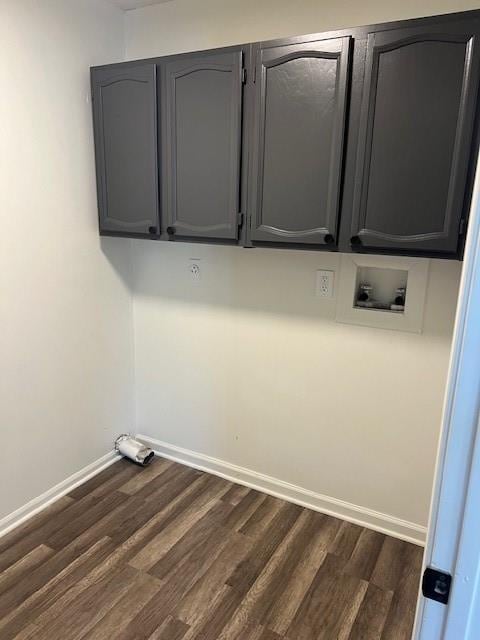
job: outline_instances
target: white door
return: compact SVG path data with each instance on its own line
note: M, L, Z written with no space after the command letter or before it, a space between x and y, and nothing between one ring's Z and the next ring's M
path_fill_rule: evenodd
M480 170L477 166L467 241L445 401L441 439L439 449L424 565L447 572L453 577L448 605L425 598L420 594L413 638L417 640L471 640L480 638L480 450L479 414L480 394Z

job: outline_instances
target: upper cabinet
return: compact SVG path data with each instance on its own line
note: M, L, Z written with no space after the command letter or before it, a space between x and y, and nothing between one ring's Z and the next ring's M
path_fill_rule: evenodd
M159 227L159 212L157 151L156 64L116 65L92 69L92 88L100 232L123 235L157 235Z
M251 218L250 238L252 242L301 244L335 247L337 238L348 84L350 37L342 37L333 39L279 44L255 45L254 50L255 77L252 157L249 193L249 211Z
M368 33L353 194L353 210L349 232L352 249L433 254L439 253L456 254L467 212L464 207L478 89L479 49L478 37L472 31L472 20L379 32Z
M183 56L166 62L165 66L164 167L166 230L171 239L178 238L190 239L199 238L230 241L237 240L241 222L240 199L240 170L242 129L243 53L242 48L223 52L212 52Z
M360 28L92 68L92 88L100 227L101 233L168 240L214 242L229 244L462 258L479 143L480 10Z

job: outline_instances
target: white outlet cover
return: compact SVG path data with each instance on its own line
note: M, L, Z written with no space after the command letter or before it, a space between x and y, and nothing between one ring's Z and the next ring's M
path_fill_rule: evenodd
M202 272L200 262L199 260L191 259L190 259L188 263L188 272L189 270L190 279L196 282L197 281L201 280Z
M335 272L330 270L316 270L316 281L315 294L317 297L332 298L334 291L334 286Z

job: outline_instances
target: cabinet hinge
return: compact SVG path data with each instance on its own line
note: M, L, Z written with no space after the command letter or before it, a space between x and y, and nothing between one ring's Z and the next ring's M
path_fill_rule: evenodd
M241 211L237 216L237 221L238 227L242 227L243 225L244 219L244 215Z
M466 222L465 218L461 218L459 225L459 235L464 235L466 227Z
M446 572L427 567L423 575L422 584L422 593L424 597L444 604L448 604L452 580L452 576Z
M247 82L247 69L244 67L241 72L241 78L242 84L246 84Z

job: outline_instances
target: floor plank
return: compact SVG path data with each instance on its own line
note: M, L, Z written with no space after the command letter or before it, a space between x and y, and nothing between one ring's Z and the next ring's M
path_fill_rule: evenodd
M87 574L112 553L114 547L109 538L104 538L82 553L62 571L56 574L42 586L38 588L29 596L24 598L20 605L13 609L6 615L0 611L0 639L12 638L24 628L30 620L35 620L57 600Z
M0 538L0 571L2 571L5 565L6 550L14 548L17 543L26 538L33 533L38 537L36 533L41 529L43 525L55 519L59 513L75 502L70 496L63 496L50 505L36 516L28 520ZM30 550L34 548L35 545L30 548Z
M144 469L125 460L115 463L0 540L0 640L262 640L410 640L421 568L422 548L292 504L171 461L158 458Z
M393 594L388 616L381 636L382 640L410 640L413 624L418 590L419 576L421 571L422 561L422 550L417 547L403 543L405 547L404 554L404 561L395 590Z
M225 495L222 499L223 500L233 505L237 505L240 501L250 490L249 488L241 485L233 485Z
M125 566L106 573L100 579L90 582L76 594L75 599L70 599L67 594L37 619L36 623L39 627L36 640L49 640L53 638L62 638L62 640L78 640L86 635L116 605L120 602L137 578L136 571L130 567ZM69 606L64 606L67 601Z
M120 468L126 466L126 461L119 461L120 463L113 464L94 476L71 491L66 495L73 499L78 500L86 496L102 485L107 482L112 478L117 478L121 477Z
M349 636L349 640L380 640L390 607L393 594L391 591L385 591L370 583Z
M91 630L88 634L84 636L85 640L111 640L116 637L117 629L126 627L131 621L143 608L161 589L162 583L149 575L142 573L138 573L132 581L128 589L116 606L111 609Z
M217 601L233 568L238 565L252 549L255 542L236 532L228 532L227 537L227 543L222 551L208 569L190 589L177 607L176 616L194 629L198 628L205 623L211 614L211 610Z
M327 554L325 542L323 522L324 516L316 513L310 512L317 527L316 531L312 533L311 539L301 549L296 564L291 566L290 572L284 578L283 590L277 590L276 598L272 602L269 610L264 619L264 624L270 629L281 635L285 635L288 628L292 622L295 615Z
M363 529L360 535L352 553L345 566L344 571L350 575L355 576L365 581L369 581L376 564L384 542L385 536L375 531Z
M35 548L20 559L13 565L0 574L0 594L13 587L28 573L32 572L46 560L54 554L54 550L42 544Z
M286 637L290 640L301 638L307 640L328 640L341 637L348 638L355 619L368 587L368 583L355 577L343 573L344 561L340 558L329 554L319 569L304 599L287 631Z
M120 491L129 495L133 495L148 484L155 479L157 483L165 479L165 477L158 478L174 465L170 460L164 459L156 458L149 466L134 476L124 484L119 487L119 491Z
M152 568L203 516L211 510L219 499L228 489L220 479L205 476L201 492L195 496L187 506L144 547L137 554L129 563L137 569L146 571Z
M181 622L169 616L159 628L153 632L151 636L149 636L148 640L183 640L188 629L188 626Z

